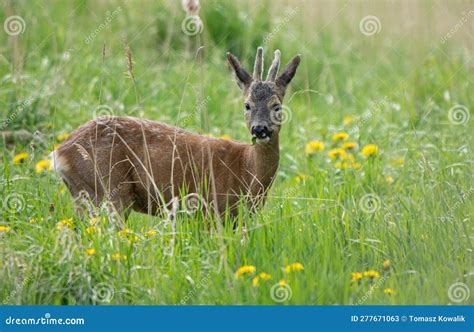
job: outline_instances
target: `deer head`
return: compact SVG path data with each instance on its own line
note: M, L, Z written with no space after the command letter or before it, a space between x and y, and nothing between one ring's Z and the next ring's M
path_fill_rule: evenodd
M262 78L263 70L263 49L258 47L252 76L244 69L238 59L232 53L227 53L227 59L235 75L238 86L242 89L244 96L244 110L246 123L252 137L258 143L266 143L270 142L273 136L278 134L281 126L281 116L283 99L288 85L294 77L297 68L300 62L300 55L296 55L287 65L282 73L278 76L278 71L280 63L280 51L276 50L274 54L274 59L269 69L267 78L264 82Z

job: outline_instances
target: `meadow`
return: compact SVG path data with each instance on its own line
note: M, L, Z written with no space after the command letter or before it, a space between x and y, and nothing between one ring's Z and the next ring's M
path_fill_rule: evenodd
M0 61L0 304L305 304L474 304L474 266L473 181L472 144L473 122L469 115L474 103L473 36L474 8L470 1L298 1L202 0L199 15L202 25L188 25L180 1L108 1L66 0L6 1L1 5ZM175 222L133 212L120 232L106 214L91 220L80 220L74 211L71 196L46 160L49 153L77 127L98 115L128 115L165 122L197 133L252 143L244 122L242 97L226 62L225 53L231 50L250 71L257 46L264 46L267 69L276 48L282 51L282 65L299 53L303 59L285 99L285 120L280 135L281 157L278 175L264 207L255 216L241 210L236 231L230 221L181 212Z

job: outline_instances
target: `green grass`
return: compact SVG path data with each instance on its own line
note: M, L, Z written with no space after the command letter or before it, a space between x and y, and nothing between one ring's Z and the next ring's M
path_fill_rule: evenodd
M449 298L448 288L458 281L474 292L473 241L472 119L458 125L449 120L448 110L458 103L471 110L474 103L472 54L468 50L467 24L445 43L440 40L460 19L469 2L454 2L450 6L437 2L370 3L365 6L353 2L276 4L268 14L263 4L255 10L249 1L202 1L203 33L191 38L181 32L182 11L178 4L151 1L131 2L94 1L17 2L0 16L21 15L26 23L26 31L15 39L0 31L0 104L2 123L9 118L5 130L37 132L33 145L28 141L3 142L0 169L0 224L10 229L0 233L0 302L12 304L277 304L271 297L271 287L284 278L293 295L282 304L473 304L474 294L458 303ZM281 48L284 63L297 53L302 53L302 63L285 101L293 117L281 131L281 161L279 174L264 208L253 217L244 212L239 223L245 222L249 231L245 237L228 223L210 229L198 218L181 213L174 228L161 218L132 213L126 226L134 232L122 238L109 223L99 223L97 233L89 234L74 212L70 195L54 173L35 174L35 162L45 158L58 141L56 135L73 130L93 117L98 105L108 105L116 115L132 115L184 126L191 131L218 136L228 134L234 139L250 143L250 137L243 124L242 99L225 62L225 52L231 50L251 69L255 49L271 31L273 36L265 46L267 68L274 49ZM349 141L358 143L354 155L362 168L339 170L326 154L333 147L332 134L342 131L350 133ZM269 273L273 278L253 288L251 275L236 279L235 270L244 265L255 265L257 272ZM382 26L380 33L368 37L359 32L359 21L366 15L379 16ZM135 85L127 75L123 38L127 38L134 62ZM351 272L378 271L381 277L371 283L366 277L360 285L351 283ZM88 45L83 41L120 5L120 12ZM325 151L306 157L305 146L311 139L325 142ZM371 143L380 147L377 157L361 157L360 148ZM75 230L56 230L58 221L72 217ZM368 194L376 195L373 212L360 208ZM294 262L303 263L305 270L285 273L283 267ZM30 157L23 164L13 165L13 156L26 151ZM285 8L296 8L296 14L281 22ZM353 115L354 123L343 126L343 117ZM194 55L198 45L206 46L197 60ZM407 14L407 28L395 19ZM118 261L111 259L114 252L127 257ZM92 247L96 254L89 256L84 252ZM151 228L157 231L152 237L145 236ZM382 263L390 259L390 267L384 270ZM389 287L395 292L390 296L383 291ZM296 178L305 174L305 180L298 182Z

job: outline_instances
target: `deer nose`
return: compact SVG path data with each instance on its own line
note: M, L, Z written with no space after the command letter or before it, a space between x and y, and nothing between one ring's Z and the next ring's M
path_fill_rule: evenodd
M251 134L257 138L262 139L266 138L270 136L270 132L267 126L257 125L258 126L253 126L251 129Z

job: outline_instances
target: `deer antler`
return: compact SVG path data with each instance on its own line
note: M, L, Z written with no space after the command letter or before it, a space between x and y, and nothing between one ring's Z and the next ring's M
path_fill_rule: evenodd
M280 61L280 57L281 53L280 50L276 50L274 53L274 59L270 67L268 72L267 81L274 82L279 69Z
M263 49L262 47L258 47L256 57L254 66L253 79L255 81L260 81L262 80L263 66Z
M238 216L242 198L249 209L254 210L262 204L277 174L280 157L279 150L279 132L281 125L270 116L281 106L288 85L294 77L301 60L298 54L279 73L281 51L276 50L266 79L263 83L263 48L259 47L256 54L253 75L246 71L236 57L227 52L228 62L244 95L244 118L255 145L245 144L193 134L184 130L158 122L129 117L102 117L89 122L73 133L52 155L54 166L72 194L80 212L87 212L92 208L81 203L82 193L86 193L89 201L99 209L105 204L107 211L119 216L119 222L126 219L131 210L151 214L168 213L168 205L173 207L170 217L175 215L177 199L184 188L187 199L191 195L198 196L199 205L224 217L229 210L231 216ZM184 0L189 4L198 4L197 0Z

